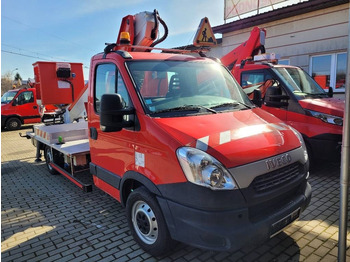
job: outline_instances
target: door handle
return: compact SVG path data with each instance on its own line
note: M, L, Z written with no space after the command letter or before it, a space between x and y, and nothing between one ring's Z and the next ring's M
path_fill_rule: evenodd
M96 140L97 140L98 136L98 133L96 128L92 127L90 127L90 135L91 139Z
M37 109L38 107L37 106L33 106L33 109Z

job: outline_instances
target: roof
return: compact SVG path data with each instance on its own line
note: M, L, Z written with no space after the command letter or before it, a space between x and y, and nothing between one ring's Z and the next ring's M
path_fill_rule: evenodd
M226 33L263 24L266 23L307 13L328 8L339 5L349 3L349 0L308 0L310 1L295 4L282 8L260 14L240 20L217 26L212 28L214 33Z
M140 60L148 61L157 60L170 60L187 61L205 59L200 57L196 57L192 55L173 52L174 53L168 52L157 53L155 52L126 52L127 56L128 57L123 57L120 52L113 52L113 51L107 54L108 58L113 57L124 59L127 61ZM106 56L106 54L102 53L99 53L92 58L95 59L101 59Z

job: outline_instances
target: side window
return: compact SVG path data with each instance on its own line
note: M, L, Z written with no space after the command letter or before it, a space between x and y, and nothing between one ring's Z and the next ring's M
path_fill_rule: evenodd
M121 95L123 101L124 107L125 108L129 107L130 105L130 98L123 80L119 72L118 71L117 78L117 90L116 88L117 93Z
M243 88L251 85L255 85L260 83L263 84L266 80L271 79L272 79L272 76L267 72L269 71L263 70L265 71L253 72L255 71L250 71L242 72L241 79L241 85Z
M128 107L130 103L130 99L128 94L124 83L117 69L116 65L112 64L102 64L97 66L95 78L95 91L94 89L95 95L94 102L95 110L98 114L100 111L100 103L102 95L105 94L119 93L123 99L124 107Z
M23 92L17 97L18 105L22 105L28 103L33 103L34 101L34 96L32 91L27 91Z

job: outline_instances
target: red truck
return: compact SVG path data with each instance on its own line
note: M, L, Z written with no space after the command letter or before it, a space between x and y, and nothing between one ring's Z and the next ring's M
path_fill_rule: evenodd
M254 27L248 40L221 58L222 63L227 66L247 94L251 94L253 101L261 106L261 108L277 117L300 132L304 138L308 151L309 157L320 159L339 158L341 150L343 120L345 101L340 99L333 98L333 92L331 86L327 94L303 69L294 66L280 65L276 63L278 57L274 54L265 54L265 42L266 30ZM261 92L262 102L258 95L254 100L253 95L253 91L258 88Z
M109 44L104 51L91 58L87 100L87 121L48 126L34 126L34 133L28 134L37 148L37 158L43 150L48 170L53 174L60 173L85 191L91 191L94 186L107 193L126 207L127 220L134 239L145 250L155 256L168 252L176 241L211 250L235 250L247 245L258 244L274 236L295 220L308 205L311 198L311 187L308 181L309 162L303 138L296 130L253 104L225 67L214 59L185 55L186 51L174 50L169 53L151 53L157 36L159 23L167 26L155 11L124 17L116 44ZM61 75L62 69L58 62L56 67L51 67L55 76L49 79L52 96L55 91L59 81L71 81L76 72L71 68ZM47 85L41 81L41 89L45 89Z
M54 124L63 123L63 118L62 116L64 112L58 109L55 105L51 104L47 104L44 106L40 106L41 104L40 95L38 95L38 90L37 86L33 83L29 83L27 87L16 89L10 90L4 94L1 98L1 128L11 131L20 129L23 124L30 124L37 123L41 122L47 124Z
M41 117L39 113L39 107L35 99L36 95L36 88L23 88L21 89L14 89L7 92L1 97L1 127L10 130L15 130L20 129L22 124L37 123L41 121Z

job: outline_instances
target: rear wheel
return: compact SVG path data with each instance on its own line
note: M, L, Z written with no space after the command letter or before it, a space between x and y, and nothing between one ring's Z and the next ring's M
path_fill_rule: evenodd
M171 238L164 218L155 196L153 195L143 187L141 187L134 190L129 196L126 204L127 220L133 236L135 240L145 251L154 256L159 256L168 252L171 248L174 241Z
M50 173L54 175L58 173L51 165L52 162L53 164L53 156L52 151L50 147L45 147L45 155L46 165Z
M6 122L6 129L10 131L15 130L17 130L21 128L21 123L20 119L13 117L9 119Z

